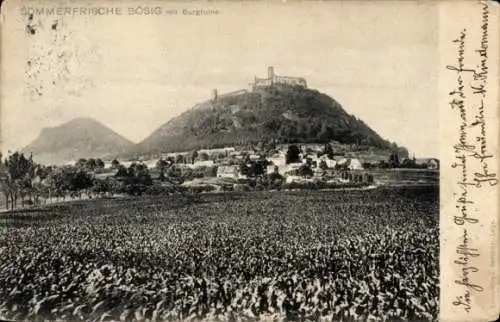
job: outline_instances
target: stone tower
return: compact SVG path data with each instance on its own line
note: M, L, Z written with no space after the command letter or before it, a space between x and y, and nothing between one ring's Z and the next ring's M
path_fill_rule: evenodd
M273 66L269 66L268 69L268 80L269 78L272 82L274 80L274 76L275 76L274 72L274 68Z
M213 89L212 92L212 101L213 101L217 100L218 96L218 91L217 89Z

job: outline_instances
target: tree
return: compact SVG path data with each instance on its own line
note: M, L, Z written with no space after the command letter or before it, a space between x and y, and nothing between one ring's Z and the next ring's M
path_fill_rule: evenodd
M283 177L279 172L279 168L278 166L274 166L273 172L271 172L268 176L271 181L275 179L283 179Z
M105 164L102 159L99 158L95 160L96 164L96 168L101 169L103 169L105 166Z
M70 178L70 184L69 191L74 193L74 195L77 195L81 197L81 193L91 188L93 182L92 177L88 172L83 169L75 169L74 171L70 171L66 174L68 174Z
M175 166L168 168L167 175L170 179L171 178L181 179L183 175L182 171L179 167Z
M57 198L58 197L63 197L69 186L70 185L65 182L66 177L64 172L64 168L57 168L56 170L51 173L48 180L49 188L49 199L51 200L53 196Z
M168 168L169 164L167 161L160 158L156 163L156 168L161 172L165 171Z
M400 161L398 153L394 152L393 154L392 152L389 158L389 163L391 167L396 168L400 166Z
M328 169L328 166L325 160L321 160L319 166L320 169L324 170Z
M95 159L91 158L89 159L88 159L85 165L85 166L88 170L93 171L97 168L97 163Z
M249 167L248 167L246 162L241 162L240 165L239 170L240 174L245 176L249 176Z
M116 172L115 177L119 177L123 178L128 176L128 171L126 167L124 165L118 164L116 167L118 171Z
M16 152L8 156L4 163L7 170L6 173L2 179L2 187L7 200L10 197L11 209L14 209L17 205L17 198L20 194L23 202L24 200L24 195L29 194L30 199L28 200L32 201L32 184L35 174L36 165L31 156L27 159L22 153Z
M115 175L116 178L119 178L123 185L120 190L133 195L140 195L146 190L147 186L150 186L154 183L149 173L148 167L145 164L133 162L128 168L123 167L125 166L120 166L118 171Z
M268 175L269 184L271 188L275 188L280 189L282 184L284 183L285 179L279 172L279 170L278 166L275 166L273 171L272 173Z
M25 157L23 153L14 152L16 153L10 155L5 161L5 164L12 179L15 180L20 179L33 172L34 175L35 164L31 157L29 159Z
M104 195L107 193L111 192L111 185L109 179L109 178L105 179L94 179L91 186L91 190L94 194L99 195Z
M405 158L401 164L401 167L404 168L417 168L416 159L414 158L408 159L410 158Z
M305 164L304 164L300 166L298 170L298 175L304 177L312 177L313 175L313 171L311 167Z
M295 145L289 145L286 155L286 164L300 162L300 149Z
M108 179L109 190L111 194L115 194L118 193L123 190L123 183L115 178L111 177L109 177Z
M184 163L185 161L185 159L183 155L181 154L177 154L175 159L175 163L180 164L180 163Z
M75 163L75 167L79 168L83 168L86 167L87 163L87 160L85 158L81 158Z
M259 177L263 175L264 173L264 168L262 163L260 162L251 162L248 172L250 177Z
M191 162L193 165L195 161L198 157L198 152L195 150L194 150L191 155Z
M162 170L159 174L159 175L158 179L163 182L164 181L166 180L165 172L163 171Z
M117 159L113 159L115 160L112 160L111 164L111 168L114 169L118 169L118 167L120 164L120 163Z
M129 175L133 178L132 182L148 186L152 184L152 180L147 167L145 164L141 163L133 163L129 168L128 173L129 171Z
M54 170L52 167L38 166L35 172L35 178L33 181L33 187L35 194L35 205L38 205L40 196L42 196L47 200L52 200L53 195L54 187L52 179L52 174Z
M159 179L160 181L164 181L165 179L165 171L174 163L170 161L168 161L168 162L160 158L157 162L156 165L156 167L159 171Z
M334 153L333 149L331 145L332 144L327 143L326 145L325 143L324 149L324 153L329 159L333 159Z

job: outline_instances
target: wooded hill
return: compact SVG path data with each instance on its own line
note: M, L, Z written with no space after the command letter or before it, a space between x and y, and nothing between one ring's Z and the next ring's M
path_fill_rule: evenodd
M370 146L382 149L392 149L396 147L382 138L361 120L347 113L337 101L318 91L297 86L283 85L276 85L233 96L222 97L197 104L191 109L164 124L134 148L135 154L151 154L163 152L185 151L206 148L212 148L273 142L278 143L323 143L334 140L344 144L354 144Z

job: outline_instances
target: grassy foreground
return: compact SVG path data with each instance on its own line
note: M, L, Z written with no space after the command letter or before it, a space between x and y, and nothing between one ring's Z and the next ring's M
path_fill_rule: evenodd
M124 320L149 321L186 319L197 320L240 320L256 319L293 320L327 320L437 319L438 299L439 192L437 187L401 187L359 191L296 191L213 194L159 198L148 197L110 200L99 200L53 205L38 211L0 214L0 315L5 318L29 320Z

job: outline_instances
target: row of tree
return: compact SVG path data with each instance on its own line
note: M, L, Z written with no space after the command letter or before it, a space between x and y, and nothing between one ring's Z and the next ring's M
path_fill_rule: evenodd
M2 161L2 156L0 153L0 165L1 169L0 174L0 182L2 193L4 194L6 202L6 208L10 205L11 209L15 208L17 204L18 198L24 199L25 195L27 194L31 195L31 191L29 188L32 184L33 179L35 175L37 165L33 160L31 156L27 157L22 154L16 152L16 153L9 155L6 159Z
M99 169L104 169L104 162L99 159L80 159L72 166L46 166L36 163L31 156L27 157L22 153L16 152L8 155L4 160L0 154L0 186L5 199L5 207L12 210L18 207L20 198L20 205L38 205L41 199L48 201L70 198L81 198L85 196L89 198L99 195L120 193L139 194L143 192L147 186L151 186L153 182L146 165L139 163L132 163L128 168L115 161L114 165L118 170L115 175L98 178Z

